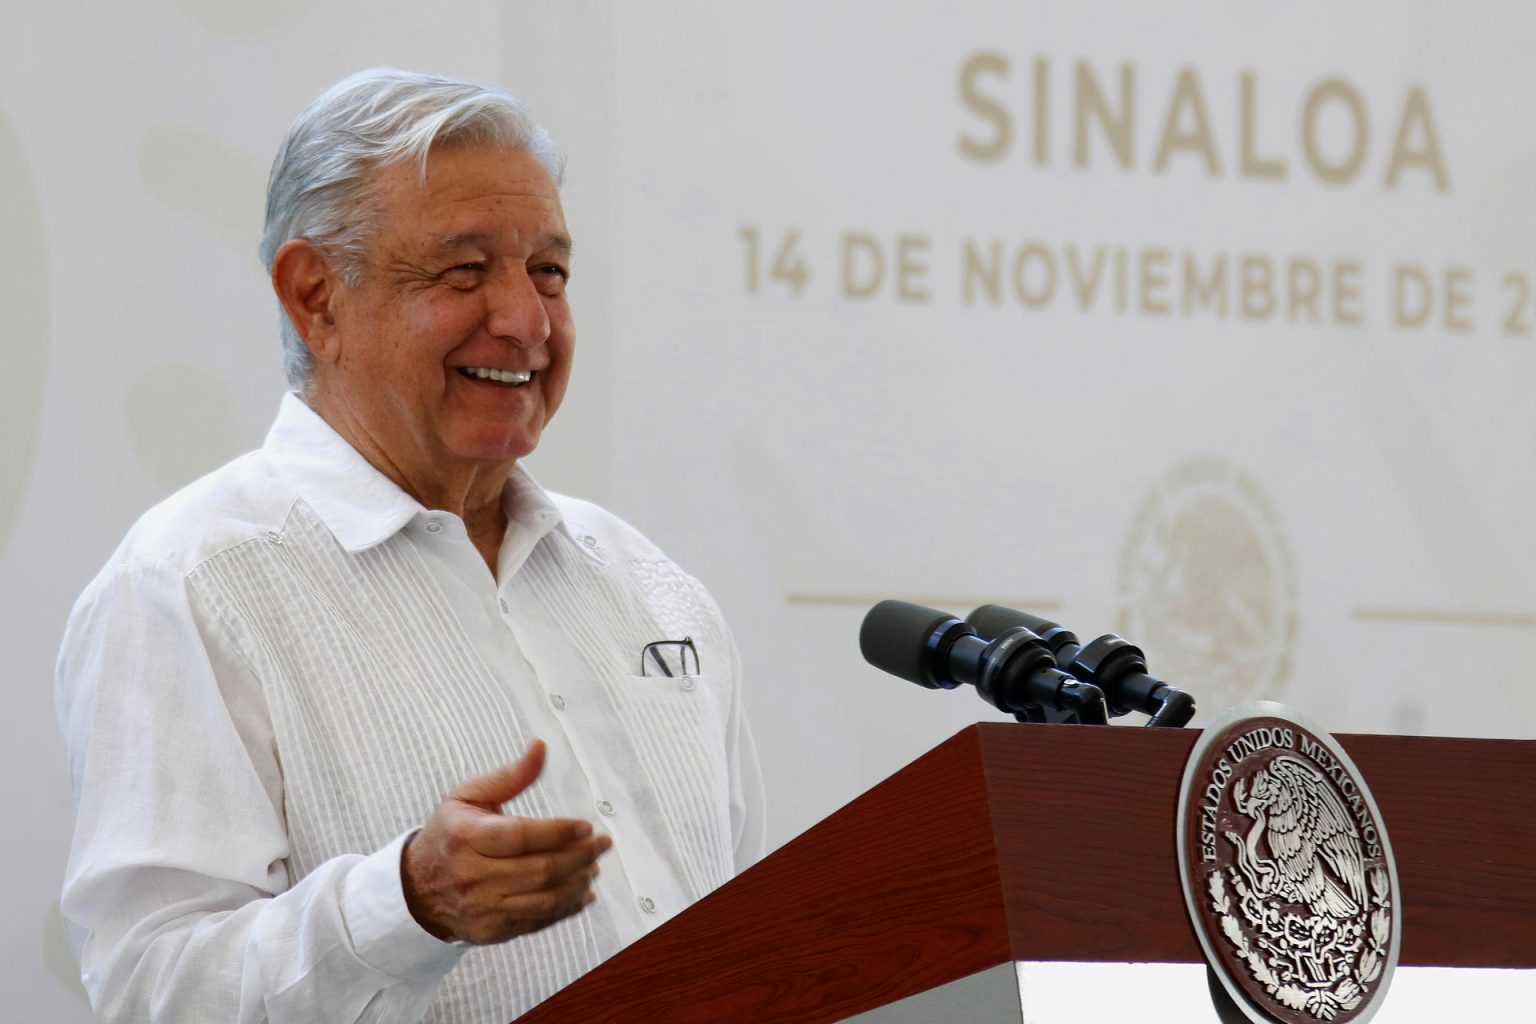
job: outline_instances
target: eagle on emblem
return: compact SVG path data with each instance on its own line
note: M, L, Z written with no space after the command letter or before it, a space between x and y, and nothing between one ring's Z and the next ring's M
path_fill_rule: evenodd
M1252 775L1250 790L1239 780L1234 791L1234 807L1254 822L1245 837L1229 831L1225 836L1234 844L1237 863L1254 892L1265 902L1272 898L1308 907L1312 914L1344 922L1357 916L1368 903L1367 879L1360 833L1342 801L1319 772L1300 759L1282 755ZM1262 856L1260 844L1267 845L1271 857Z

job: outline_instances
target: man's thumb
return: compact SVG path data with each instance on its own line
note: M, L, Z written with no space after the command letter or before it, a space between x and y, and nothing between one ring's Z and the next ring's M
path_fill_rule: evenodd
M489 810L499 810L501 805L517 796L537 779L545 762L546 746L541 740L534 739L518 761L505 764L487 773L466 779L450 794L450 798L483 807Z

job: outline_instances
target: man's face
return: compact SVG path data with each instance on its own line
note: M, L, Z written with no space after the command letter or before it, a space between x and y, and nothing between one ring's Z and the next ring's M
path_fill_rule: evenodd
M339 286L330 306L338 342L336 361L316 378L316 398L328 408L339 403L345 422L366 436L356 439L408 478L439 475L445 484L467 469L515 460L532 452L566 392L574 346L574 329L566 296L571 246L552 177L526 150L448 144L431 151L424 181L415 161L387 166L376 176L375 231L367 246L362 281L355 287Z

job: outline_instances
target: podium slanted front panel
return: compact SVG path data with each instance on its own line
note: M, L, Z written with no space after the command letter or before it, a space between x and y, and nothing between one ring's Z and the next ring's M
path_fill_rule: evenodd
M1068 965L1202 964L1201 951L1185 909L1175 857L1179 781L1198 734L1193 730L1009 724L971 726L890 777L713 894L519 1019L519 1024L636 1021L831 1024L1012 962ZM1536 815L1529 808L1536 782L1536 741L1338 735L1375 795L1396 853L1404 912L1400 967L1536 968Z

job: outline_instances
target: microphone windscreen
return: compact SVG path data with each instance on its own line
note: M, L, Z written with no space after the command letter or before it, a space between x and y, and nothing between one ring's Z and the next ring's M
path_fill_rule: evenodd
M1023 627L1041 635L1050 629L1058 628L1055 623L1037 616L999 605L990 604L979 607L966 616L966 621L975 628L979 636L989 641L1010 628Z
M955 617L945 612L898 600L885 600L874 606L865 616L859 635L860 650L865 660L875 667L893 675L929 687L933 686L928 660L930 656L928 641L946 623L954 621Z

